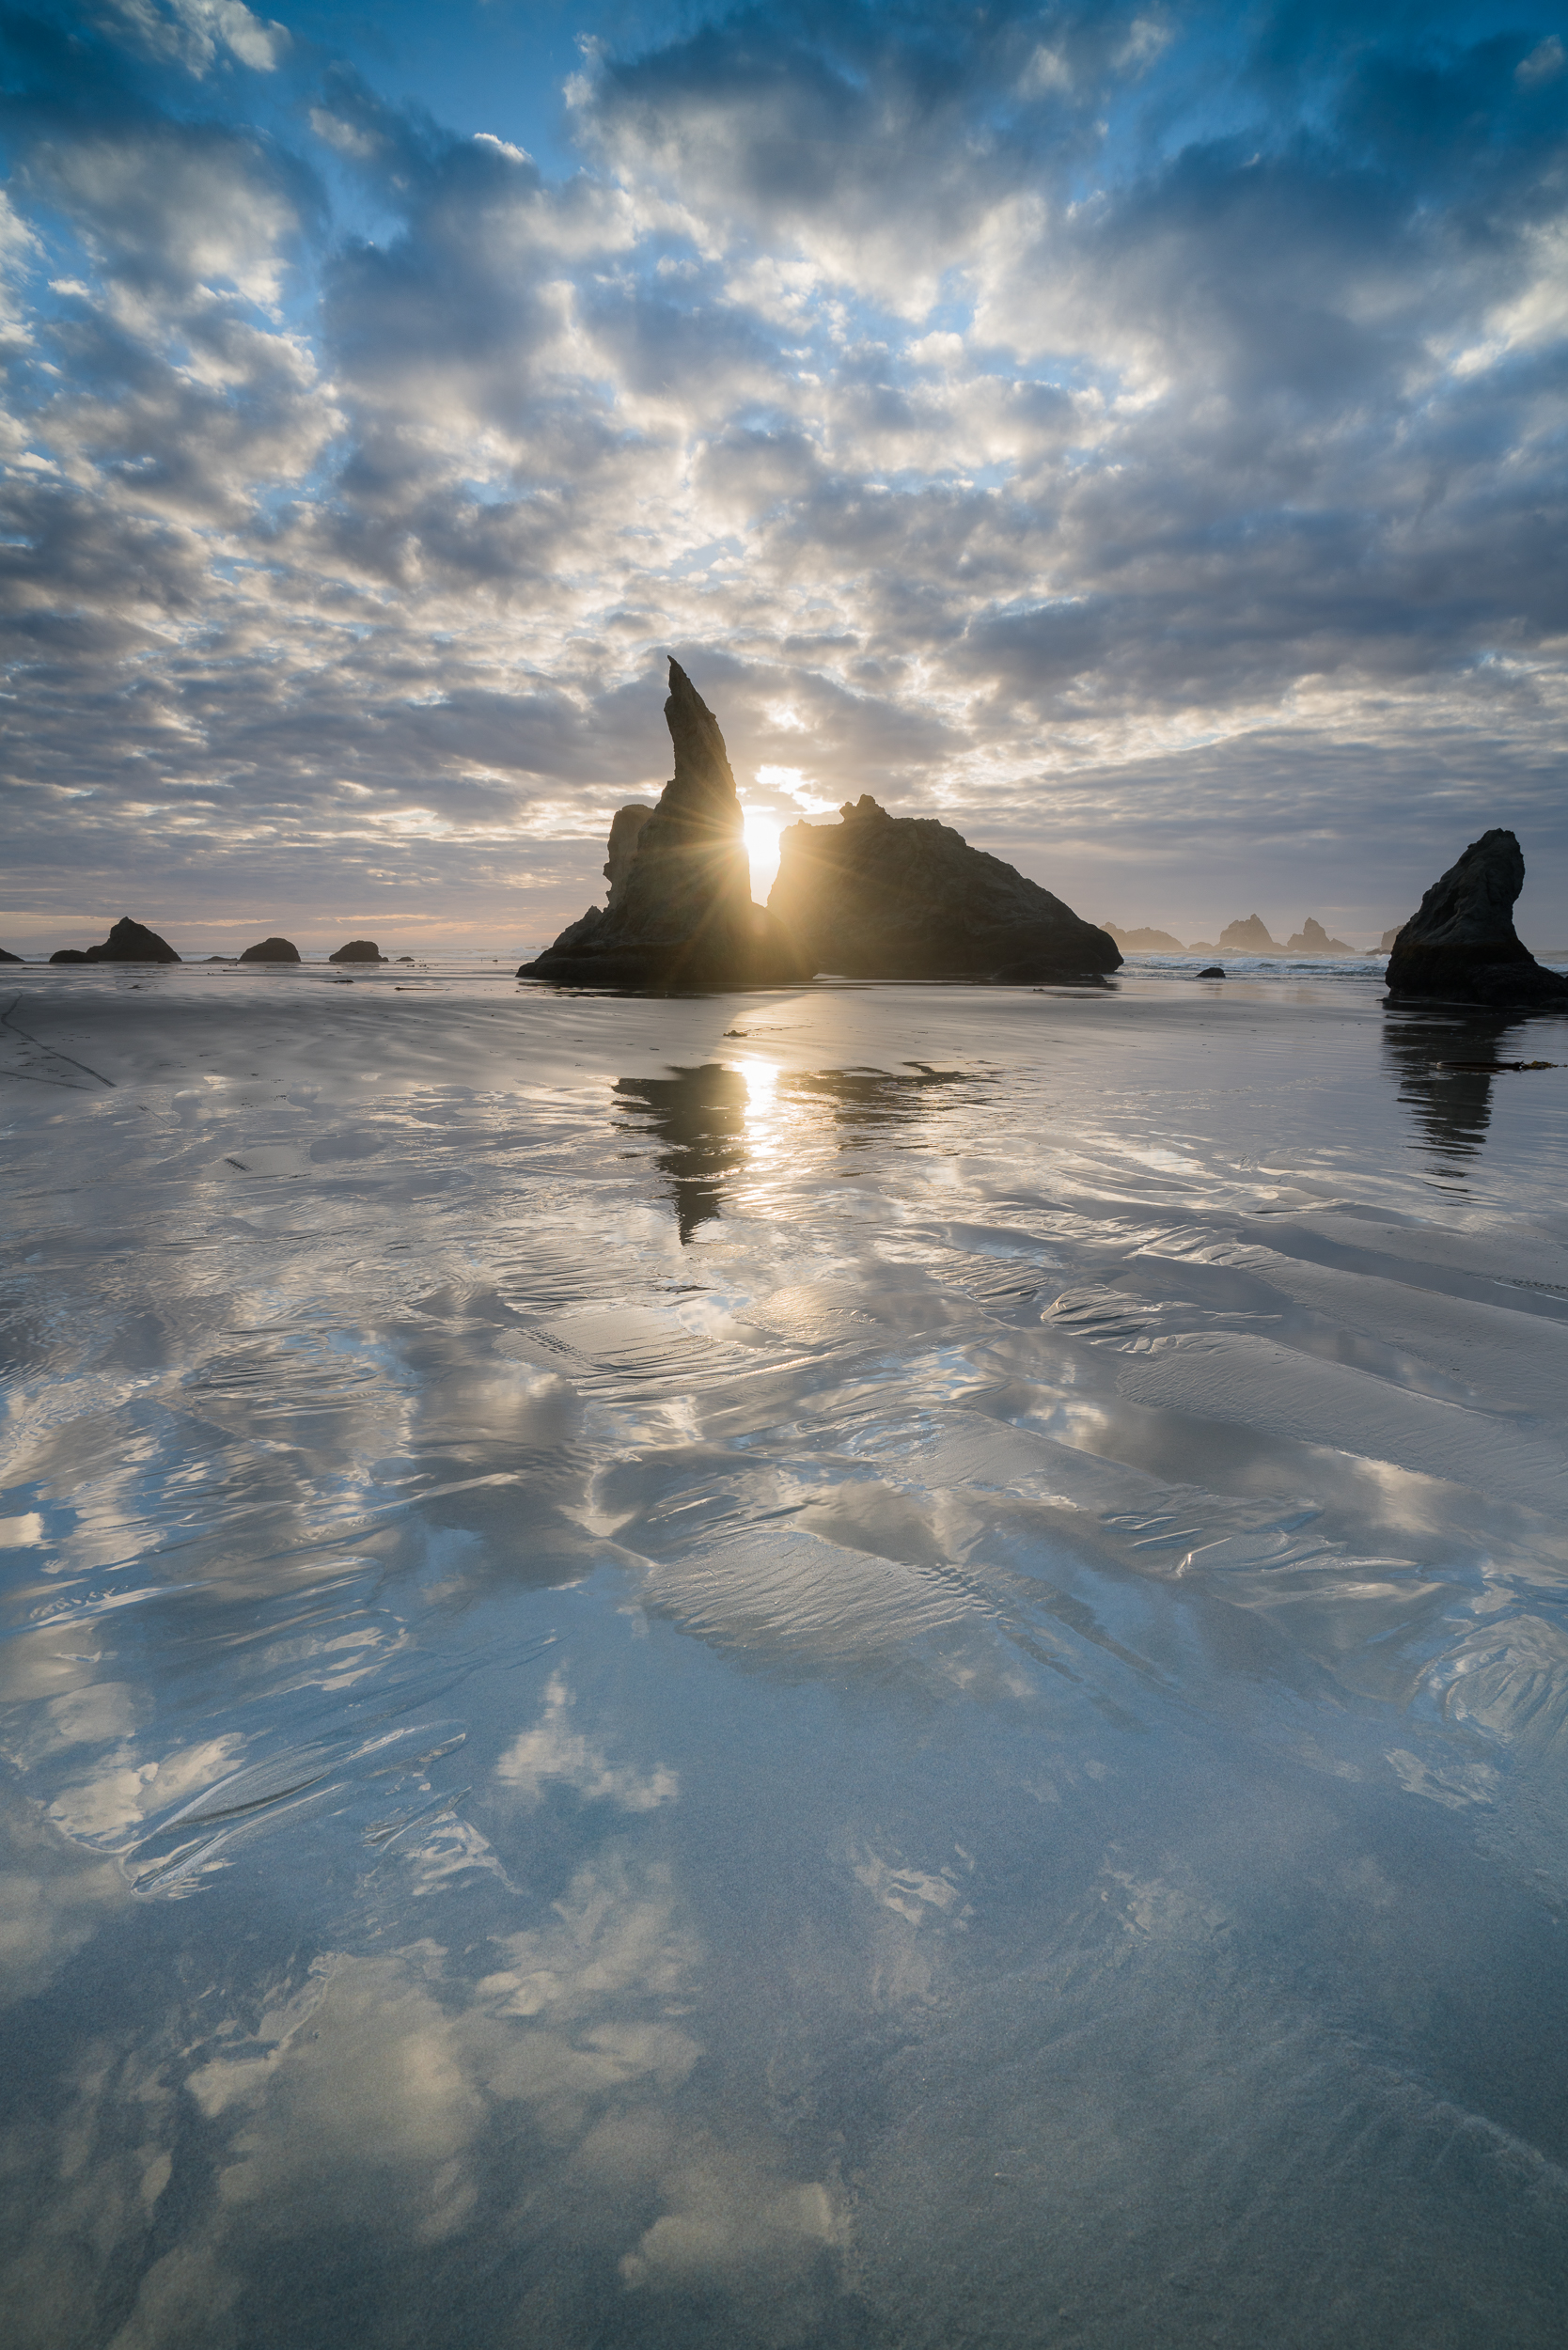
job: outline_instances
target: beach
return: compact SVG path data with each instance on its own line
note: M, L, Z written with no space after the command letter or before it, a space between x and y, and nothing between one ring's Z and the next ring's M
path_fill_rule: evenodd
M0 993L8 1248L3 1579L4 2146L14 2228L3 2290L16 2344L866 2345L1551 2344L1568 2281L1568 1888L1562 1752L1568 1714L1568 1066L1487 1074L1499 1060L1568 1062L1568 1019L1386 1010L1377 965L1233 964L1224 982L1137 956L1105 988L813 985L658 1000L556 993L478 960L374 970L22 969Z

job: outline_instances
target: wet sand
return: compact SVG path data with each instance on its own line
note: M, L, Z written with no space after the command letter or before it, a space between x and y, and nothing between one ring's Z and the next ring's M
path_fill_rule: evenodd
M1371 969L1249 972L1219 985L1137 965L1107 992L829 987L656 1004L558 995L457 966L336 981L324 974L24 972L0 995L8 1230L4 1695L8 2191L22 2223L3 2289L25 2343L1063 2344L1555 2342L1568 2265L1562 1749L1568 1703L1568 1072L1441 1071L1438 1061L1568 1057L1568 1022L1389 1016Z

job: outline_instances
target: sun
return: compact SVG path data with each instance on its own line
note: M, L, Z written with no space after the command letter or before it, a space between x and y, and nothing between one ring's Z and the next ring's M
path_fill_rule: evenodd
M752 895L755 901L764 902L777 870L779 859L779 838L783 820L771 810L748 807L744 809L744 834L750 861Z

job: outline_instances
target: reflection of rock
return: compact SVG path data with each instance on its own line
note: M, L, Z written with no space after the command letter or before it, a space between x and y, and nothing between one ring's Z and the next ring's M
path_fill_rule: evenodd
M105 942L84 950L62 949L51 956L51 964L84 963L146 963L176 964L182 959L160 935L128 916L114 924Z
M278 936L272 936L243 951L238 960L243 964L276 963L298 964L301 961L299 950L290 941Z
M748 1095L744 1078L736 1072L716 1063L678 1070L667 1079L620 1079L615 1089L618 1098L644 1113L654 1135L667 1147L658 1153L658 1164L671 1180L682 1241L688 1244L699 1225L719 1216L723 1179L745 1161L745 1124Z
M1345 942L1329 935L1315 918L1309 916L1305 919L1302 931L1293 935L1287 943L1285 951L1294 954L1317 955L1352 955L1356 950Z
M971 1083L963 1072L939 1070L912 1062L898 1072L861 1070L792 1073L780 1079L780 1099L827 1104L839 1132L839 1148L850 1149L869 1143L886 1126L910 1124L949 1098L950 1089Z
M1282 950L1273 939L1260 916L1255 913L1247 917L1233 921L1221 932L1217 944L1220 949L1229 949L1235 953L1261 955L1277 954Z
M1387 969L1390 996L1475 1003L1490 1006L1568 1010L1568 981L1537 964L1516 934L1512 911L1524 882L1525 867L1517 838L1511 830L1494 827L1474 842L1425 894L1417 912L1398 932Z
M1157 952L1184 952L1182 942L1171 934L1156 928L1147 927L1126 930L1108 920L1097 925L1108 933L1123 950Z
M384 960L374 941L361 939L349 942L330 955L328 960L335 964L379 964Z
M607 872L611 881L610 901L574 922L535 961L518 974L563 984L649 988L770 983L809 975L765 912L753 904L740 804L720 728L679 664L671 660L665 713L675 749L675 773L652 812L639 819L635 806L620 811L612 829Z
M1121 964L1121 951L1105 931L1081 919L1065 903L997 858L969 846L957 832L931 819L892 818L865 794L856 804L844 806L838 827L796 823L781 835L779 870L768 904L812 967L855 977L881 979L985 978L1011 980L1094 979Z
M1444 1171L1456 1172L1480 1152L1489 1125L1493 1079L1484 1069L1458 1069L1438 1065L1459 1061L1491 1062L1502 1058L1502 1045L1513 1022L1476 1014L1461 1026L1418 1018L1390 1020L1385 1031L1385 1047L1398 1078L1401 1102L1412 1111L1421 1138Z

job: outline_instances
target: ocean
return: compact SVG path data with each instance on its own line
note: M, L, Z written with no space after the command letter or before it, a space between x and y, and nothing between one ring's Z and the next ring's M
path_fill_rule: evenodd
M1387 1010L1375 964L1228 964L1224 983L1138 957L1105 990L842 985L658 1001L557 995L457 958L343 977L224 968L20 970L0 993L8 1238L0 1820L0 2299L10 2350L318 2350L321 2343L485 2350L1133 2350L1557 2345L1568 2285L1568 1021Z

